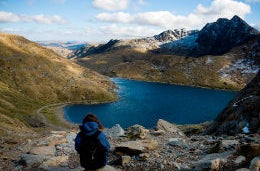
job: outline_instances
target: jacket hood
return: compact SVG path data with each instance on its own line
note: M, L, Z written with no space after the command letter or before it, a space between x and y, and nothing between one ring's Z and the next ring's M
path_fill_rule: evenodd
M89 136L93 135L97 130L98 132L98 124L95 122L88 122L84 123L85 124L79 126L80 130L85 133L85 135Z

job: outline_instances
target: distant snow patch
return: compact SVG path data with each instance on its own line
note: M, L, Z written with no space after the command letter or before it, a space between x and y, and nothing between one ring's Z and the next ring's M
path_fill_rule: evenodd
M249 123L246 123L246 126L242 129L243 133L247 134L250 133L249 128Z

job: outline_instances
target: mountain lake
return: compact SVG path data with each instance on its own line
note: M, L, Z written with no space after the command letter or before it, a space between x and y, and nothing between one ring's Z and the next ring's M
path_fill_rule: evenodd
M147 82L130 80L121 78L112 78L111 80L117 84L118 88L117 92L119 96L119 101L103 104L93 104L89 105L83 104L68 105L64 107L64 116L66 120L73 123L80 124L85 115L89 113L95 113L105 127L110 128L116 124L118 124L124 128L137 124L141 125L147 128L153 128L158 120L159 119L163 119L169 122L180 124L195 124L213 120L238 93L234 91L216 90L196 87Z

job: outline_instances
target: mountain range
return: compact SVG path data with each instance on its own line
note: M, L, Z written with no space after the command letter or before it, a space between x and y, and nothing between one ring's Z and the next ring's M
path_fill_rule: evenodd
M0 33L0 131L1 135L8 135L10 131L17 132L21 128L37 128L45 125L35 111L42 106L55 103L74 102L97 102L115 100L116 96L113 91L114 85L106 76L122 77L140 80L161 82L223 89L240 90L255 77L260 67L260 35L258 31L246 23L237 15L230 19L218 19L215 23L210 23L200 30L189 31L182 29L168 30L152 37L138 39L118 40L111 40L106 44L78 46L73 47L74 53L67 60L51 50L20 36ZM233 101L214 123L208 132L212 133L212 129L221 132L225 128L239 130L246 123L254 127L260 122L255 115L259 114L259 109L255 105L259 100L240 100L246 98L247 90L243 90L241 95L235 100L248 103L248 112L252 107L255 111L252 117L248 115L242 110L232 108ZM235 124L226 122L226 117L232 111L236 119L240 118L239 127L233 125ZM41 44L68 48L72 46L49 43ZM47 112L45 117L53 121L52 114ZM255 80L251 84L260 86ZM256 132L258 129L252 128Z
M259 69L260 64L259 59L259 32L237 16L235 16L231 19L219 19L213 23L209 23L200 30L187 31L183 29L173 31L169 30L155 36L146 38L125 40L111 40L107 43L93 46L89 45L75 51L71 57L74 61L83 66L94 70L104 75L128 78L149 81L164 82L169 83L190 85L215 88L240 90L254 77Z
M70 55L76 50L77 50L86 45L88 44L84 42L70 41L65 42L59 41L37 41L36 43L40 44L41 46L46 47L53 50L55 52L61 56L66 57Z

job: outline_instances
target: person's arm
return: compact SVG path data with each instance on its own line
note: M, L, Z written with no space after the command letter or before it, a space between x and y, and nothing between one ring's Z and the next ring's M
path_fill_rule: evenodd
M103 132L101 132L98 137L98 139L99 139L101 144L104 146L107 151L110 149L110 144L106 136Z
M79 149L81 142L81 137L79 133L78 133L75 139L75 149L79 154Z

